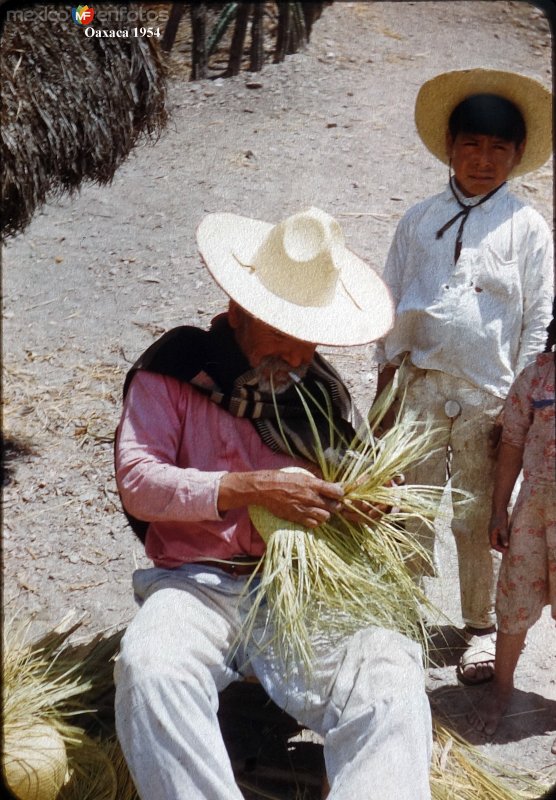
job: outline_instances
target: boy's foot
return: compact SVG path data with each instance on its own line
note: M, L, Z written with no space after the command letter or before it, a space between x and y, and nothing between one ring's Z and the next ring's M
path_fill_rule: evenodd
M551 751L552 754L556 755L556 740L555 738L552 744Z
M492 627L483 631L466 627L466 634L469 638L467 647L461 658L456 670L458 681L465 685L477 685L493 680L494 674L496 639L496 629Z
M495 733L508 706L510 699L512 690L506 691L502 691L494 686L492 692L481 702L480 707L474 710L467 716L467 720L474 729L487 735L491 736Z

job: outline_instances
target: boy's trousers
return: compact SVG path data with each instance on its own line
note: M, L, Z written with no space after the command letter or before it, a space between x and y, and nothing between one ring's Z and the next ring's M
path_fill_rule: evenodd
M465 624L477 628L487 628L496 622L494 608L499 558L490 548L488 531L494 482L495 452L491 439L497 418L503 407L503 400L476 387L467 381L439 371L404 366L399 370L398 404L405 393L404 411L422 420L431 418L439 434L433 438L438 449L422 463L405 472L406 483L445 486L448 476L448 463L452 489L463 489L471 494L465 503L455 503L452 528L457 548L462 616ZM434 546L434 536L427 528L415 526L421 540L432 555ZM452 419L446 412L454 414L459 405L460 412Z
M420 647L398 633L376 628L364 629L334 648L325 641L315 643L316 655L310 675L291 664L284 664L270 647L261 649L249 642L237 651L234 647L245 615L244 578L234 578L216 569L190 565L173 570L153 568L134 573L135 596L142 605L125 633L115 669L117 734L141 800L239 800L243 796L237 788L217 720L218 693L233 681L255 674L271 698L294 718L324 737L324 756L330 788L329 800L386 800L430 800L428 776L431 750L431 716L425 689Z

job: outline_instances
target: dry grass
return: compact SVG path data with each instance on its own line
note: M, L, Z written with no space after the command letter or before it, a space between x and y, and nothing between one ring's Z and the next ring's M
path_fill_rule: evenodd
M434 744L431 771L431 787L433 800L523 800L537 798L547 788L529 776L523 775L513 768L493 761L484 756L474 747L436 720L433 724ZM521 792L507 784L508 779L518 780L525 788Z
M3 662L4 732L12 726L15 714L18 721L44 719L61 731L66 744L69 766L69 777L57 800L139 800L113 729L113 658L118 649L121 632L105 635L98 635L88 642L70 644L70 637L79 627L79 623L64 622L54 630L31 644L25 640L27 625L10 620L5 624ZM434 746L431 773L432 800L527 800L539 796L543 790L541 782L520 774L515 770L492 761L436 720L433 727ZM508 784L509 779L518 780L525 789L517 791ZM258 796L272 800L281 800L261 790ZM95 714L85 709L97 709Z
M79 644L69 644L68 640L80 626L80 621L72 623L70 614L57 628L33 642L28 642L29 622L23 623L14 618L5 622L3 650L3 732L16 743L19 733L30 730L39 722L46 722L61 734L66 747L68 763L68 775L58 800L123 800L125 795L118 792L118 775L113 763L113 748L107 748L98 741L98 734L102 729L107 694L111 705L113 690L113 659L121 636L119 632L109 635L98 635L90 641ZM113 729L110 725L110 734L113 738Z
M52 434L75 437L81 446L88 443L113 441L114 431L119 418L123 369L103 362L76 365L60 374L53 362L53 356L34 356L25 364L15 363L13 359L5 358L3 366L3 404L4 427L13 436L23 441L40 442ZM38 378L40 371L36 369L35 362L48 364L49 368L44 374L51 374L50 383L42 383Z

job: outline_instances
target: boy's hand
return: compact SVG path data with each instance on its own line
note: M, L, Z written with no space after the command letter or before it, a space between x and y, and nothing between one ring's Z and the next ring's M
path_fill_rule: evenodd
M497 453L500 444L503 428L503 411L501 411L497 417L489 434L489 444L493 452Z
M505 553L509 545L510 533L508 523L508 513L505 511L500 513L493 513L490 520L489 527L489 535L491 548L498 552Z

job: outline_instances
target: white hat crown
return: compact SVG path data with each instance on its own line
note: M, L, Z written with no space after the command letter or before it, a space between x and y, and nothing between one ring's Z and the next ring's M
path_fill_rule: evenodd
M325 306L333 300L340 271L334 260L334 250L344 246L344 238L340 227L334 218L322 210L313 207L289 217L272 228L256 252L250 265L256 276L267 289L282 299L303 306Z

